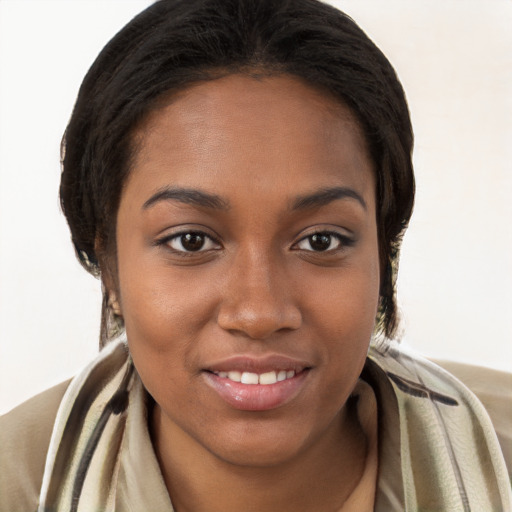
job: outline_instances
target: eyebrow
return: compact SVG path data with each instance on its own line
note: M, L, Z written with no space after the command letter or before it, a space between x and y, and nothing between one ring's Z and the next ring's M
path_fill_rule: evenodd
M201 207L220 210L225 210L229 209L229 203L217 195L204 192L196 189L164 187L151 196L143 205L142 209L146 210L159 202L172 200Z
M208 193L195 189L172 187L164 187L152 195L143 205L144 210L148 209L159 202L172 200L187 204L219 210L228 210L230 207L229 202L217 195ZM345 199L349 198L358 201L366 211L367 206L362 196L353 189L346 187L332 187L328 188L324 188L310 194L299 196L292 202L291 210L301 210L324 206L336 200Z
M343 199L347 199L347 198L356 200L367 211L367 206L362 196L352 188L344 187L332 187L330 188L324 188L311 194L300 196L296 198L292 205L292 210L300 210L324 206L336 200Z

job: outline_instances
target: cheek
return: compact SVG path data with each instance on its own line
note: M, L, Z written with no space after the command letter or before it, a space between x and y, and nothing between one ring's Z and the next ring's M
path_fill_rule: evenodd
M375 257L363 265L356 265L342 269L338 269L322 286L310 286L308 293L310 320L316 332L324 346L325 356L334 372L353 373L356 377L362 368L366 357L370 340L374 330L379 300L379 258Z
M142 261L120 261L119 269L120 295L128 342L133 360L147 388L153 396L158 396L160 389L174 388L188 381L197 371L197 355L198 341L205 326L213 316L216 286L212 286L212 279L204 276L196 269L175 269L160 262L156 264L142 257Z
M139 277L124 281L125 285L121 290L122 307L128 339L133 339L143 343L147 346L159 351L169 350L169 339L175 338L180 334L185 337L189 330L193 330L199 327L201 308L205 306L206 301L201 301L201 291L195 287L191 290L190 283L180 283L180 281L161 274L152 273L148 271Z
M173 395L175 399L180 396L180 392L188 386L191 376L193 345L190 340L197 331L197 317L187 305L187 296L181 287L175 283L169 283L165 276L147 271L142 274L125 281L121 290L122 306L129 349L136 368L146 388L158 403L164 401L170 390L174 390Z
M358 261L336 270L330 275L325 275L322 280L316 283L309 283L307 295L310 306L306 308L314 312L331 331L333 336L339 335L342 339L352 334L356 337L371 335L374 326L379 300L379 282L380 278L378 257L368 257L366 261Z

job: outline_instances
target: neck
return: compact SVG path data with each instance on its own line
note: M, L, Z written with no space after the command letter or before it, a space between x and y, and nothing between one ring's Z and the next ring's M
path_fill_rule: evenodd
M176 512L190 512L207 509L211 512L259 511L277 512L323 510L338 510L356 487L362 475L366 458L366 440L358 422L354 404L348 404L321 438L289 459L271 466L236 465L224 460L207 450L170 421L158 406L153 409L151 430L155 449L169 494Z

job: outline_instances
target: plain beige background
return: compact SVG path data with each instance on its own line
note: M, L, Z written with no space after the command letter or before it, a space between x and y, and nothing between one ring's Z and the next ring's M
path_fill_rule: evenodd
M427 355L512 370L512 132L512 2L508 0L340 0L333 2L352 16L391 59L408 95L416 138L415 161L418 188L416 210L404 244L399 287L399 301L404 317L404 342ZM82 270L75 259L57 197L59 177L59 143L82 77L106 41L149 2L145 0L0 0L0 414L41 390L75 374L97 351L100 302L100 284Z

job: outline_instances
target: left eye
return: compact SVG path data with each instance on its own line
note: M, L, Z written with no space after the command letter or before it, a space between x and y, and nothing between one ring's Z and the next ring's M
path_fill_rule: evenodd
M324 252L339 249L343 245L341 235L325 232L320 233L316 233L308 236L299 241L297 245L298 249L302 250L318 252Z
M170 238L166 241L167 245L172 249L178 252L201 252L217 248L218 244L212 240L209 236L204 233L198 232L188 232L184 233L180 233Z

